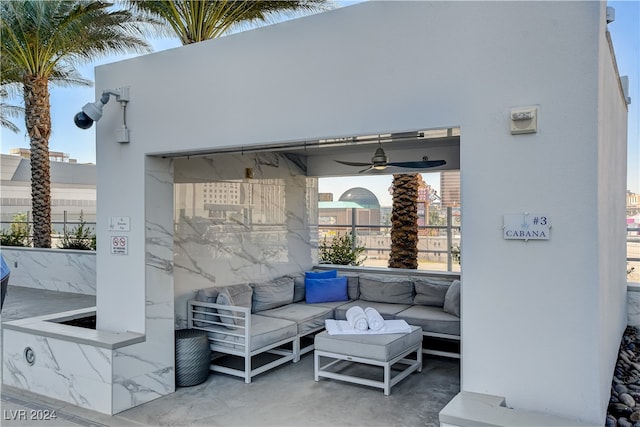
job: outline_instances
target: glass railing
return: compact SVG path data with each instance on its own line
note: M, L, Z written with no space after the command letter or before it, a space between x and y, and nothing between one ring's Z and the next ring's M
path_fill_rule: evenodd
M640 228L627 228L627 275L627 280L630 282L640 282Z
M95 234L96 227L95 218L90 218L94 221L87 221L86 215L83 222L82 222L79 214L68 214L66 210L61 214L56 214L51 223L52 229L51 240L52 238L51 247L56 248L62 245L65 233L72 233L74 229L83 223L86 230L91 234ZM28 241L30 247L33 239L33 223L30 212L26 212L27 221L22 221L14 219L0 221L0 230L4 233L8 233L12 230L28 230Z
M460 272L460 225L454 225L452 209L447 207L446 214L438 218L445 225L423 225L418 227L418 270ZM354 246L366 248L360 260L364 259L362 266L369 267L387 267L391 248L391 225L330 224L332 225L320 224L318 228L318 240L321 244L325 239L329 245L334 237L351 233L355 237ZM351 218L358 218L354 213Z
M452 217L450 211L447 216L447 225L429 225L419 226L418 253L418 270L460 272L460 247L461 241L460 226L452 224ZM387 267L391 246L390 225L333 224L329 225L320 224L318 228L318 242L322 242L326 238L327 242L339 234L352 233L356 236L355 245L365 247L365 259L362 265L368 267ZM631 282L640 282L640 228L627 228L626 248L627 252L627 280ZM59 221L52 221L52 227L56 231L52 236L52 247L58 247L65 232L80 224L79 218L72 221L65 216ZM15 221L0 221L0 228L5 232L9 230L11 225L26 225L32 232L32 221L19 222ZM95 230L95 222L85 221L85 225L91 230Z
M422 270L460 272L460 226L449 227L445 226L418 226L418 269ZM337 225L318 225L319 242L322 243L325 239L329 245L333 237L350 233L356 237L354 245L366 248L361 258L364 259L362 266L369 267L387 267L390 253L391 241L390 231L392 226Z

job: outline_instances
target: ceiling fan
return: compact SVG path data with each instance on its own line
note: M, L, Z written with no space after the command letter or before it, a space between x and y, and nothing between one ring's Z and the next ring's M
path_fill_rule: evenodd
M379 141L379 145L370 163L350 162L335 160L338 163L350 166L367 166L366 168L359 171L359 173L364 173L372 170L376 170L380 171L385 169L390 166L404 168L422 169L440 166L446 164L446 160L428 160L428 156L423 156L422 161L404 162L389 162L387 156L381 146Z

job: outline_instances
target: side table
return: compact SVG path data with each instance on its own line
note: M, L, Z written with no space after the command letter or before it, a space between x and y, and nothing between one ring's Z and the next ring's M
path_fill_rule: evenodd
M199 384L203 382L208 378L211 355L207 334L205 331L194 329L181 329L175 331L175 352L176 374L176 386L191 386Z

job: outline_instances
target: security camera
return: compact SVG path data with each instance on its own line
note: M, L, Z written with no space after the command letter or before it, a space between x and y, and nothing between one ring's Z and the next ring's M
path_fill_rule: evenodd
M75 125L82 129L88 129L92 126L93 122L98 121L102 116L103 106L109 102L111 95L115 95L117 100L124 107L129 100L129 92L128 88L119 88L121 89L112 90L108 89L103 91L101 97L98 101L84 105L81 111L75 115L74 120Z
M82 111L76 114L74 118L74 122L78 128L83 129L89 129L92 125L94 121L98 121L102 116L102 110L103 106L107 103L109 99L109 95L107 93L105 101L105 95L102 96L101 100L97 101L93 103L88 103L82 107Z

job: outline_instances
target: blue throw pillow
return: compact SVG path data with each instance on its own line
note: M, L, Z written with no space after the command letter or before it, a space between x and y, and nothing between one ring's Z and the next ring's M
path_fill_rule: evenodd
M314 279L319 279L336 278L337 276L337 270L327 270L325 271L318 271L320 272L311 271L305 272L305 278Z
M306 302L310 304L323 302L348 301L347 284L347 277L342 277L319 279L305 279L305 292Z

